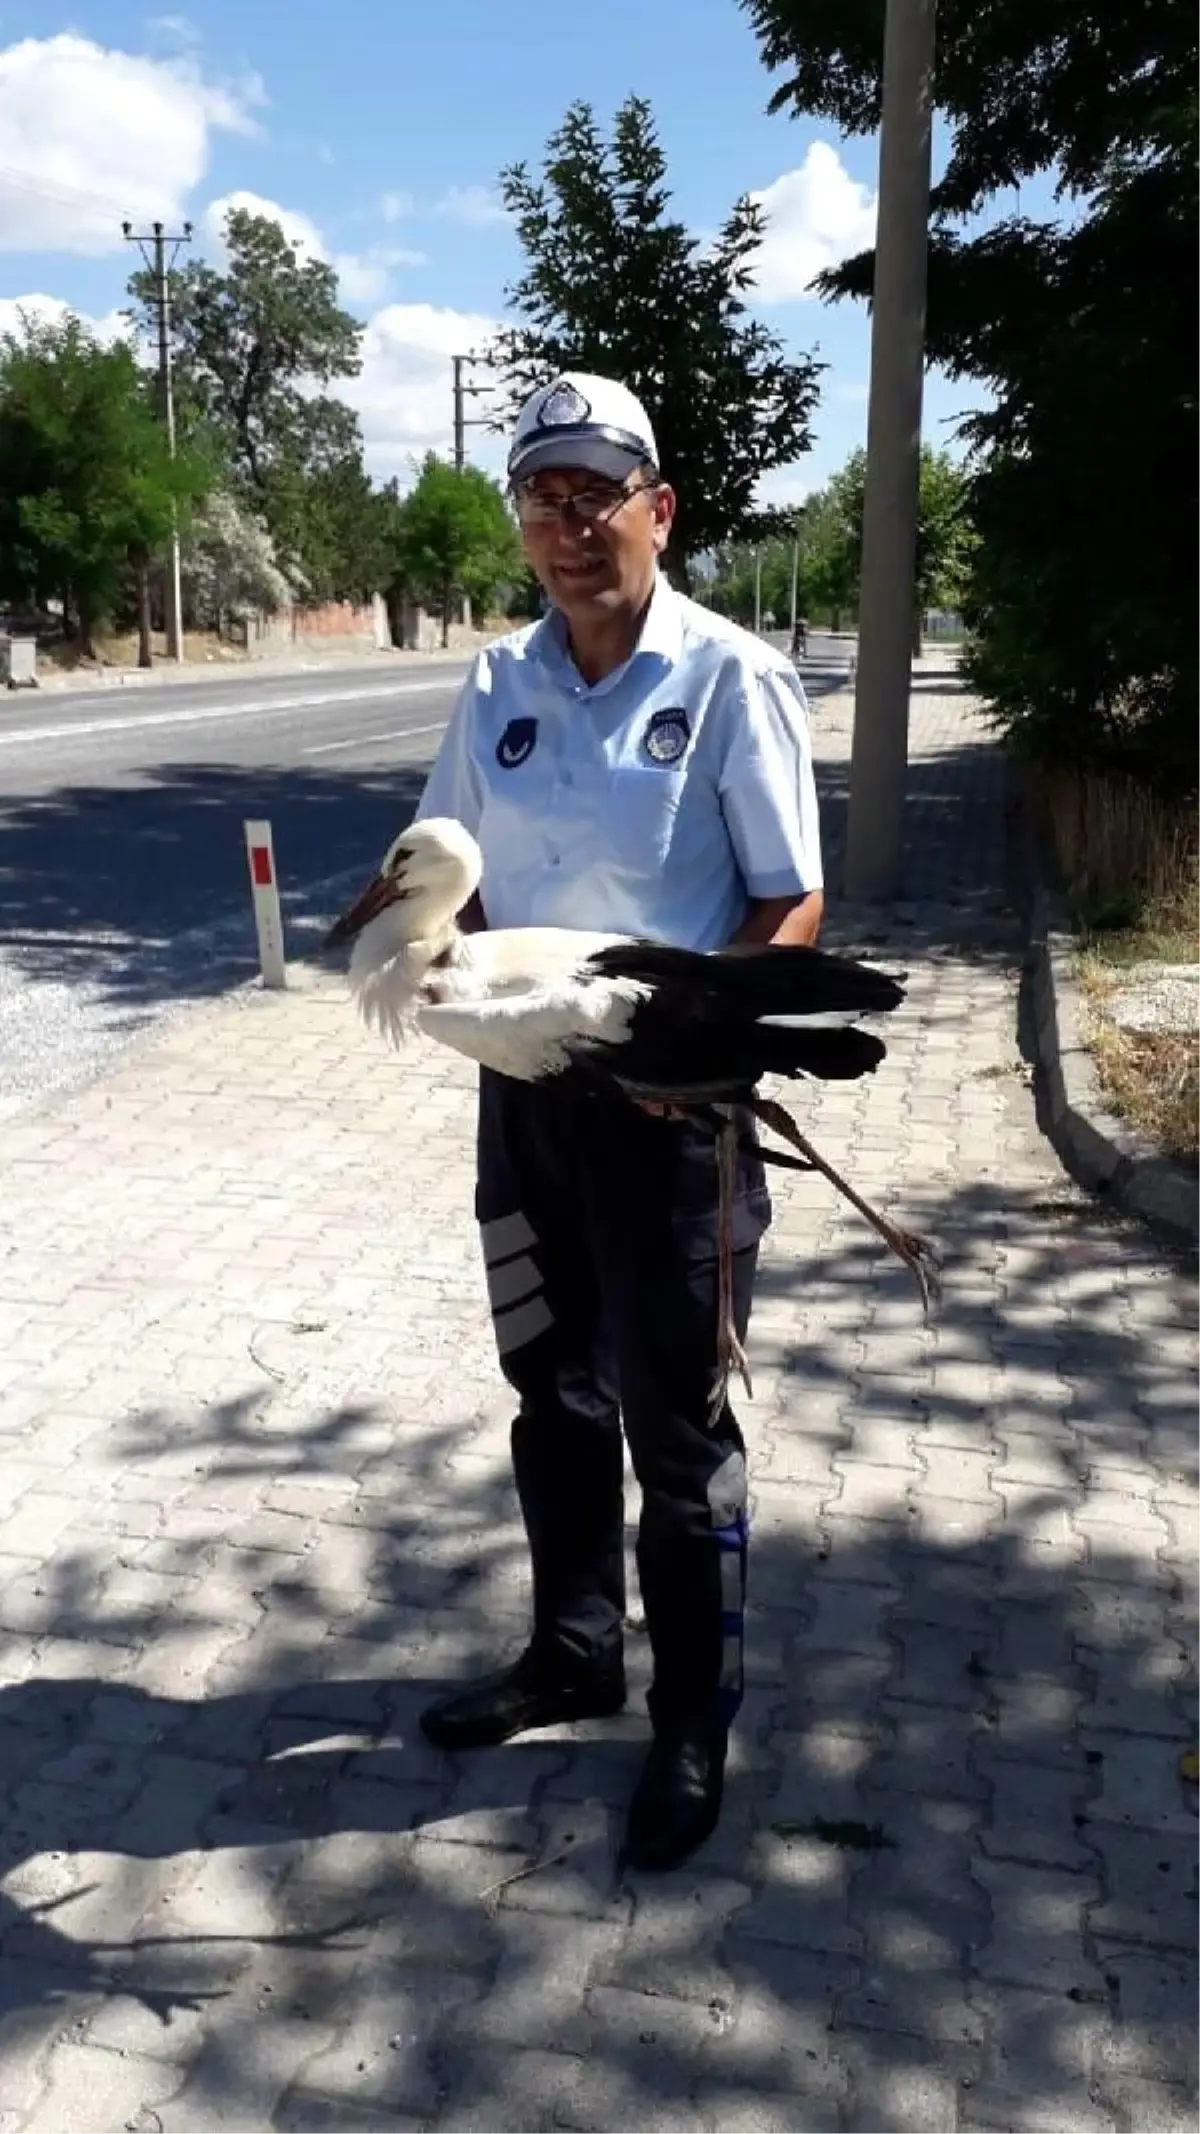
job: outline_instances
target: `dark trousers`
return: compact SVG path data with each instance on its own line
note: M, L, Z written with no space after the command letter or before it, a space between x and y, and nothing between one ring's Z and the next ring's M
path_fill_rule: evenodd
M575 1097L553 1083L526 1085L485 1071L480 1076L477 1208L500 1365L521 1403L512 1430L512 1457L533 1567L534 1645L556 1666L605 1668L620 1655L625 1604L621 1421L644 1500L636 1559L655 1667L649 1707L654 1724L728 1725L741 1699L747 1478L742 1437L728 1402L712 1428L708 1420L717 1333L717 1171L712 1139L700 1131L603 1098ZM733 1217L735 1320L745 1336L760 1239L771 1217L761 1159L749 1151L740 1157Z

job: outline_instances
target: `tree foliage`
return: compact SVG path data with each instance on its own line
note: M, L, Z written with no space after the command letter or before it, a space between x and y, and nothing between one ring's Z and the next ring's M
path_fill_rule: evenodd
M56 323L25 319L19 331L0 340L0 589L7 598L41 607L58 599L89 650L96 626L128 601L133 573L164 549L177 509L204 491L209 470L193 452L171 459L148 381L127 344L103 346L71 315Z
M477 468L454 468L431 453L425 459L416 485L402 501L394 493L391 538L395 584L409 599L440 610L446 642L454 599L463 595L484 607L502 586L514 586L522 575L522 557L517 531L498 486Z
M275 220L232 209L225 224L226 263L221 270L202 260L190 261L173 279L177 401L182 428L210 436L228 468L230 484L251 511L265 523L282 564L310 599L360 597L377 586L382 557L383 519L363 464L361 431L353 409L322 388L357 375L360 365L360 324L339 305L336 270L324 261L300 258ZM151 277L142 271L129 284L145 324L153 320Z
M834 629L857 610L859 587L867 454L859 450L793 515L794 531L768 539L761 547L761 611L773 613L780 623L790 616L794 542L799 540L798 613L828 621ZM969 479L950 454L923 447L921 452L916 581L917 614L933 606L957 607L963 600L969 585L975 544L968 510ZM749 623L754 613L754 558L744 547L721 552L710 599L735 619Z
M270 613L284 606L294 597L295 589L279 566L267 528L229 490L215 489L195 513L182 546L181 569L185 606L194 627L220 629L227 618L245 619L256 611Z
M971 507L979 538L974 570L972 671L1010 733L1045 761L1123 765L1172 784L1195 783L1196 339L1196 13L1189 0L1148 0L1142 6L1073 5L1061 0L941 0L934 93L949 130L949 160L931 201L928 353L954 376L982 380L994 400L967 425L974 451ZM745 0L766 64L780 75L772 107L825 117L852 134L872 130L879 116L884 0ZM963 223L1037 174L1050 174L1069 213L1052 223L1006 214L979 235ZM820 278L824 296L870 295L872 260L867 254Z
M500 331L489 351L509 390L511 408L558 371L575 368L618 377L642 398L655 428L662 468L679 493L679 512L668 562L680 573L690 557L740 535L752 515L759 478L808 450L819 366L807 358L789 363L777 336L747 313L747 296L763 231L760 209L746 197L737 202L713 242L705 246L671 215L666 163L648 102L632 96L616 114L611 140L606 140L588 103L575 102L548 143L540 180L521 162L503 171L500 185L525 255L525 270L506 296L519 322Z

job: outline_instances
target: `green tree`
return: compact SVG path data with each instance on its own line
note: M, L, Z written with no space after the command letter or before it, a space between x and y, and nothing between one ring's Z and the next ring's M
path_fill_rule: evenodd
M931 200L928 353L957 377L984 381L991 401L965 427L973 449L970 509L978 534L969 617L977 635L969 667L1008 730L1039 757L1075 766L1122 764L1145 776L1194 787L1197 672L1194 601L1196 499L1195 268L1198 235L1195 172L1197 21L1186 0L1079 11L1062 0L945 0L939 11L935 98L949 131L949 161ZM771 105L830 119L851 134L878 124L884 0L744 0L767 64L781 76ZM963 225L1036 174L1050 174L1070 215L1050 223L1003 214L977 235ZM870 295L872 258L866 254L818 280L825 296Z
M665 161L648 102L632 96L617 113L611 141L604 140L590 105L575 102L548 143L540 181L521 162L503 171L500 184L527 261L523 274L506 295L520 322L499 332L489 352L508 385L512 406L560 370L576 368L618 377L640 395L654 425L664 472L678 490L680 507L667 567L685 582L688 558L738 536L752 517L759 477L807 451L820 366L808 358L788 362L779 338L746 312L755 259L764 232L760 210L748 198L738 200L712 244L704 245L671 215Z
M1068 0L943 0L938 9L934 98L948 132L948 159L931 204L937 225L974 214L992 198L1041 172L1054 172L1063 193L1082 198L1103 180L1115 155L1143 160L1149 147L1176 131L1179 115L1194 110L1197 36L1195 12L1185 0L1157 0L1146 8L1078 9ZM869 135L879 127L886 0L740 0L753 26L766 67L780 77L769 108L828 119L848 135Z
M799 539L798 613L827 617L836 631L858 603L867 454L859 449L784 527L788 514L767 514L761 521L761 610L775 615L780 625L790 617L794 540ZM969 481L963 468L950 454L924 446L921 455L914 636L919 632L921 615L929 606L958 605L966 595L973 541L968 512ZM710 603L736 620L749 624L754 614L754 553L740 546L718 550Z
M127 345L101 346L73 316L52 324L26 317L19 330L0 339L0 588L8 598L41 605L60 599L66 628L76 627L85 651L92 654L94 634L100 622L128 602L133 583L169 540L175 510L204 493L209 469L194 452L172 459L148 381Z
M227 490L215 489L195 512L181 547L182 582L186 607L195 626L221 630L229 618L246 619L256 611L272 613L290 602L296 590L279 567L267 528Z
M969 481L963 466L945 451L938 452L927 444L920 451L918 516L914 577L913 650L920 652L923 614L933 606L958 606L966 596L973 543L969 515ZM867 463L866 451L855 451L828 485L827 502L818 502L811 515L811 571L820 584L820 604L835 611L858 606Z
M481 607L503 586L516 587L522 575L522 555L517 531L498 486L481 471L467 466L459 471L431 453L425 458L417 484L395 509L392 533L395 582L410 599L438 609L442 618L442 643L447 643L454 598L465 595Z
M364 549L351 500L368 492L359 425L353 409L320 388L359 373L362 326L339 305L337 274L325 261L299 258L275 220L233 209L226 220L227 263L221 271L202 260L191 262L173 278L177 392L182 427L212 437L229 467L232 482L266 525L283 566L316 598L352 596L364 589ZM134 276L129 286L146 325L152 317L152 281L144 271ZM366 553L377 538L377 515L372 513Z

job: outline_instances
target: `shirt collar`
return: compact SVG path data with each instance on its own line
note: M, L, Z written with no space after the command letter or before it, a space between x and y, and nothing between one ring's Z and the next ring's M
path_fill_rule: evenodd
M670 668L681 658L683 646L683 618L680 598L661 570L656 573L655 585L638 640L630 659L614 673L621 673L635 658L652 657ZM552 607L535 629L528 648L532 655L547 666L561 665L568 657L565 618ZM597 687L603 689L611 677L606 677Z

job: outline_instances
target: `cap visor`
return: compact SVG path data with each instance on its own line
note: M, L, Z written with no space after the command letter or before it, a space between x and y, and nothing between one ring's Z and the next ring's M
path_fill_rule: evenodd
M646 462L647 454L633 446L627 447L593 435L572 435L565 428L562 433L539 436L512 453L507 473L511 482L523 481L538 472L550 469L582 469L622 483L635 468Z

